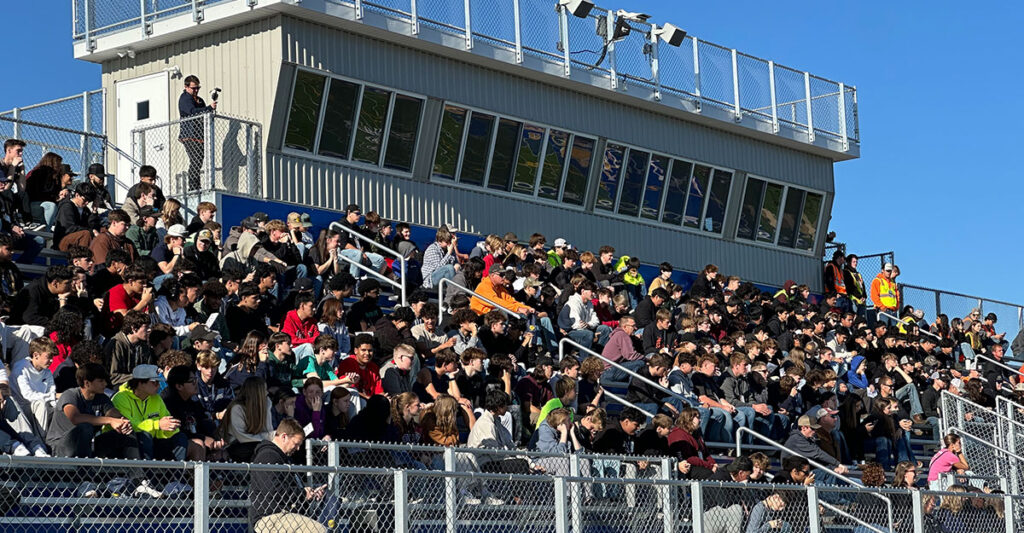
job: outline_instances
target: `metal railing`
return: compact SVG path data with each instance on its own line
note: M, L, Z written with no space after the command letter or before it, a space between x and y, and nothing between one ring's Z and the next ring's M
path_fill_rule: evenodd
M507 315L518 319L523 318L521 314L503 307L502 305L471 290L447 278L442 278L438 283L438 299L439 303L438 320L438 325L443 321L444 307L444 285L450 285L459 291L479 299L492 306L496 309Z
M568 344L585 353L598 358L604 362L624 372L633 378L654 387L670 397L680 400L686 405L687 401L683 396L664 387L658 383L646 378L635 372L623 366L608 359L594 351L579 344L568 337L564 337L559 342L559 361L565 357L565 345Z
M945 314L951 319L957 317L965 317L969 315L970 311L976 308L980 310L983 316L990 312L1004 319L1011 317L1016 322L1010 322L1010 327L1007 333L1012 338L1024 325L1024 305L948 291L912 285L900 284L901 300L905 305L911 305L916 309L923 309L927 316L935 317L941 314Z
M992 364L1008 371L1012 374L1015 374L1024 378L1024 370L1013 368L986 355L975 353L975 359L985 361L989 364ZM1003 386L1008 386L1012 388L1013 384L1011 383L1004 383Z
M838 151L849 151L851 143L860 143L856 88L686 35L675 47L666 43L675 27L647 22L609 9L594 7L584 19L574 16L553 0L330 0L328 4L350 8L347 12L332 10L333 15L363 22L374 16L390 31L420 37L427 29L459 39L448 45L469 50L479 43L505 50L508 61L548 72L553 64L566 78L584 72L612 91L625 90L631 85L648 90L653 101L672 101L685 109L736 122L756 122L775 134L785 129L813 144L818 134L839 143ZM203 22L205 7L228 0L166 0L72 0L75 41L84 41L89 52L96 49L95 37L122 31L137 31L141 40L151 35L155 21L172 16L191 16L196 23ZM247 10L260 6L259 0L249 0L238 5Z
M845 482L854 487L863 487L862 483L837 472L832 468L826 466L821 463L802 455L787 447L763 436L746 427L740 427L736 432L736 439L735 443L737 456L742 455L743 440L742 435L748 434L769 446L783 453L804 458L810 465L814 467L830 473L837 478ZM892 500L884 495L877 494L872 495L885 503L887 511L887 515L889 527L888 531L892 531L892 525L894 521L893 508ZM839 509L832 508L835 512Z
M0 525L0 531L106 529L114 523L119 531L187 530L201 532L250 529L267 513L286 510L292 513L267 519L281 530L299 530L303 526L330 530L403 532L426 529L455 533L461 530L566 533L600 529L671 533L745 530L756 506L766 507L772 495L784 495L756 526L767 526L772 531L806 531L813 533L836 530L924 532L940 500L951 498L975 509L960 516L966 531L1020 531L1024 496L872 488L704 482L673 479L534 475L426 470L334 467L278 464L249 464L20 457L1 456L9 509ZM871 505L867 494L900 502L898 530L879 505ZM134 491L141 484L164 493L161 498L141 496ZM307 500L303 488L317 494Z
M1024 456L1018 455L1016 445L1018 438L1024 435L1024 425L983 406L944 390L941 396L941 415L940 426L943 434L954 433L970 438L970 443L964 443L963 452L973 473L984 476L1008 477L1010 491L1014 494L1024 494Z
M224 191L260 197L264 194L262 175L262 126L256 122L219 113L205 113L176 120L142 126L132 130L132 154L136 160L156 168L158 176L164 178L164 194L181 199L205 191Z
M0 115L0 140L19 139L26 143L23 154L25 172L30 171L45 153L54 152L61 156L64 162L84 178L90 165L94 163L103 163L107 139L105 135L48 124Z
M378 280L383 281L396 288L399 292L402 306L407 306L407 259L398 252L379 243L377 243L358 232L349 228L338 222L332 222L329 227L332 231L344 232L357 240L377 249L385 252L399 262L400 268L401 283L395 281L388 277L344 256L339 253L338 258L343 259L347 262L374 276Z

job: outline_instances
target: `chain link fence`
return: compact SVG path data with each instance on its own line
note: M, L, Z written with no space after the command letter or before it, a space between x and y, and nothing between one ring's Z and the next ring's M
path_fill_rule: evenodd
M335 531L368 532L403 531L569 533L604 531L704 533L767 531L894 532L928 531L1019 532L1024 503L1021 496L989 493L969 485L953 485L941 492L740 483L695 482L673 479L557 477L541 475L453 472L407 469L366 469L270 464L195 463L23 457L3 456L0 477L0 532L51 531L145 532L150 531L240 532L245 531Z
M1024 428L1010 419L980 405L945 391L941 396L941 426L945 434L954 433L961 437L962 449L969 466L972 475L1007 479L1009 491L1014 494L1024 494L1024 456L1017 454L1015 447L1016 435L1024 432Z
M1005 341L1011 341L1020 329L1024 328L1024 306L1007 302L952 292L911 285L901 285L902 301L906 304L925 311L925 315L932 320L939 314L945 314L950 319L967 317L973 309L979 309L983 316L993 312L997 318L996 331L1005 334Z
M104 163L104 153L106 140L103 116L103 90L98 90L0 112L0 139L21 139L27 143L23 157L26 170L30 170L46 152L56 152L77 172L83 175L91 163Z
M151 25L156 21L188 13L198 22L203 19L202 9L228 0L72 0L73 40L79 41L138 27L148 35L152 30Z
M208 113L169 122L145 126L132 131L132 153L139 162L156 168L166 195L182 199L203 191L229 191L258 197L263 195L262 164L262 128L258 123L228 115Z

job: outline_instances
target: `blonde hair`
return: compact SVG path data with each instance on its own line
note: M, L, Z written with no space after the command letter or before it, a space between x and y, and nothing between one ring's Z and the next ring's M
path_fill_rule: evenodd
M569 411L564 408L560 408L551 411L547 416L546 421L549 426L556 429L569 420Z
M164 224L165 228L169 228L173 225L179 223L183 224L184 220L180 212L181 204L179 201L173 198L167 198L164 203L161 209L161 213L160 217Z
M214 352L210 350L205 350L198 353L196 357L196 366L202 368L218 368L221 362L221 358Z
M431 411L434 417L435 422L434 427L446 435L453 435L458 433L456 422L459 407L456 398L446 394L442 394L435 398Z
M940 509L946 509L955 514L960 512L963 508L965 497L961 496L945 495L941 497ZM961 493L965 493L967 492L966 488L960 485L951 485L945 490L948 492Z
M493 234L489 234L485 239L486 246L489 251L493 253L499 252L504 249L504 240L498 236Z

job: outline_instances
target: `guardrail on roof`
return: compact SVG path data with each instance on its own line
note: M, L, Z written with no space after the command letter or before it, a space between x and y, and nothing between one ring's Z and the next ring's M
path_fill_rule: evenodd
M361 22L370 13L408 25L385 25L389 30L407 35L418 36L424 28L465 39L465 50L473 49L475 43L484 43L514 53L515 62L522 65L528 56L561 66L566 77L580 70L606 79L609 90L619 90L631 85L650 89L653 99L678 98L684 107L699 114L705 107L717 109L736 122L750 121L766 125L765 130L776 134L785 129L813 144L818 134L839 143L838 151L846 152L860 140L856 88L690 36L670 24L660 25L648 22L646 15L595 7L580 18L551 0L325 0L327 6L344 6L352 10L348 17ZM150 36L156 23L165 18L190 16L195 23L203 23L205 8L232 0L72 0L74 41L85 41L87 50L94 50L97 36L126 31L140 31L140 40ZM238 4L247 11L260 6L262 0L247 0Z

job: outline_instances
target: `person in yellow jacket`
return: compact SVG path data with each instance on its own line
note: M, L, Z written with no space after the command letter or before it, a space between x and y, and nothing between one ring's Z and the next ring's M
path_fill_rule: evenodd
M156 365L143 364L134 367L130 381L112 398L112 403L119 413L130 421L137 437L142 458L185 461L188 442L186 435L178 430L182 422L171 416L158 392L159 388L159 371Z
M884 312L891 315L895 315L898 309L899 300L895 283L892 281L893 265L887 262L880 273L872 280L870 292L870 298L877 312ZM878 320L893 326L892 319L882 316L878 316Z

